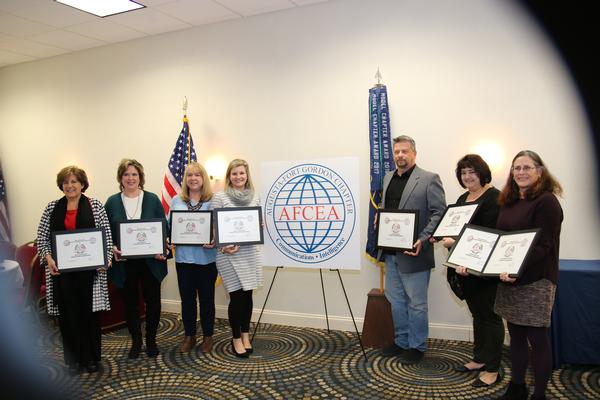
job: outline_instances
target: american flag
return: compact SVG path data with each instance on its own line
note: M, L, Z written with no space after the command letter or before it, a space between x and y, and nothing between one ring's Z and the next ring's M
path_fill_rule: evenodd
M189 120L184 115L182 130L178 138L170 158L163 182L162 195L162 204L166 214L168 215L170 208L172 198L181 192L181 186L185 168L189 162L197 161L196 153L194 149L193 141L189 129Z
M8 207L6 195L5 184L3 177L1 167L0 170L0 241L11 242L11 235L9 219L8 212Z

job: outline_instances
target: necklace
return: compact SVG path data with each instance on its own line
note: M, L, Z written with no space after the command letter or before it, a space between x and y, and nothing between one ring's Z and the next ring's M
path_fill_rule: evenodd
M469 193L466 200L469 201L474 201L478 199L485 190L487 190L487 185L485 185L475 192L469 192Z
M188 210L191 211L197 211L201 209L203 204L203 202L199 201L196 205L192 205L191 200L192 202L191 198L187 203Z
M125 200L125 196L124 193L121 193L122 200L123 204L126 214L128 220L134 219L138 211L140 203L141 195L142 194L138 194L137 199L136 206L134 212L130 215L127 208L127 204Z

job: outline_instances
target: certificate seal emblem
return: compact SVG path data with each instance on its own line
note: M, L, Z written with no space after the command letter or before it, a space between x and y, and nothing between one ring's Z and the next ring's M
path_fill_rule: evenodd
M513 254L515 250L515 246L514 245L510 245L512 246L507 247L504 253L504 256L507 257L511 257Z
M186 232L194 232L196 229L196 224L193 222L188 222L186 225Z
M244 229L244 221L240 220L238 220L234 221L234 224L233 224L236 231L243 231Z
M130 234L134 231L133 230L130 226L129 229L128 227L126 231L129 235Z
M480 254L483 249L483 245L480 243L475 243L472 248L471 251L476 254Z
M84 243L80 243L76 245L74 250L77 255L81 255L86 252L86 247Z
M141 243L146 241L147 236L145 232L138 232L136 236L137 241Z
M393 224L392 225L392 232L396 234L400 232L400 224L395 223Z

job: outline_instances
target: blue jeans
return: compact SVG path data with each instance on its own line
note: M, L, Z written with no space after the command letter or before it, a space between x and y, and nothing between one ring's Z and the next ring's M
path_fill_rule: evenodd
M415 349L424 352L427 346L428 330L428 287L431 269L413 273L399 272L396 257L392 255L386 255L385 262L386 273L385 290L385 295L390 303L395 333L394 343L404 349Z

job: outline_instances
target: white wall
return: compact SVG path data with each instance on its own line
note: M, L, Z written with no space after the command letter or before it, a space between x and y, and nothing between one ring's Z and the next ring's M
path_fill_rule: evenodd
M388 87L393 135L408 134L417 139L418 165L441 174L449 204L462 192L453 174L456 160L482 142L491 141L499 147L494 185L502 187L511 157L524 147L538 151L565 188L561 258L599 258L597 212L594 201L593 156L582 106L566 69L539 30L509 1L479 0L335 1L127 42L0 69L0 154L7 186L16 243L32 240L43 205L61 195L54 183L56 171L73 162L87 170L92 184L88 193L103 200L117 190L116 165L122 157L136 157L146 167L147 189L159 193L165 165L181 127L182 96L188 96L191 127L200 161L216 156L246 158L254 169L257 182L260 161L350 156L360 157L363 212L360 231L365 242L368 179L368 90L379 65ZM325 327L318 272L287 268L279 273L268 304L266 321ZM433 337L469 337L470 320L466 308L450 294L439 261L444 251L439 249L430 287L430 319ZM342 272L355 316L362 320L368 291L379 284L378 270L364 259L361 272ZM336 273L323 271L333 328L352 328ZM173 267L163 285L164 309L177 310L179 297ZM255 308L262 306L273 270L265 270L265 286L255 294ZM221 316L228 302L221 288L217 300Z

